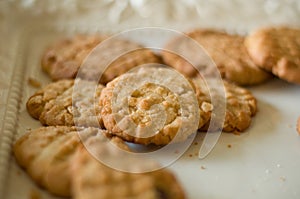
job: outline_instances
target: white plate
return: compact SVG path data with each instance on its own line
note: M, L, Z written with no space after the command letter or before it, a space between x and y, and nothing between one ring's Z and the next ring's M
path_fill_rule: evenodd
M237 135L223 133L213 151L204 160L199 160L196 154L200 147L204 134L199 134L196 138L197 145L193 144L187 152L177 161L169 167L178 177L190 199L206 198L211 199L235 199L246 198L264 199L268 198L277 199L287 198L292 199L300 199L300 138L296 131L296 122L300 114L300 86L293 85L280 80L274 79L262 85L249 88L257 98L259 111L253 120L251 127L244 133ZM42 71L40 65L41 55L47 45L62 35L71 34L79 32L92 32L96 29L82 28L58 28L54 26L48 29L39 27L31 31L25 31L19 39L18 55L13 58L19 60L15 65L15 75L12 81L17 81L11 89L16 93L9 97L16 98L16 102L11 99L11 104L20 104L18 114L15 107L12 112L18 116L18 131L11 127L7 131L12 135L6 135L8 146L13 135L22 134L29 128L34 128L40 126L39 122L31 118L26 110L25 104L29 96L37 90L31 87L27 82L28 77L33 77L45 85L51 80ZM34 190L38 190L43 199L55 198L35 185L25 172L18 167L12 157L8 168L2 168L2 176L9 176L5 179L4 199L27 199ZM154 42L160 39L148 35L144 42ZM1 156L2 166L6 165L7 158ZM5 121L15 125L16 121ZM1 148L10 152L10 148Z

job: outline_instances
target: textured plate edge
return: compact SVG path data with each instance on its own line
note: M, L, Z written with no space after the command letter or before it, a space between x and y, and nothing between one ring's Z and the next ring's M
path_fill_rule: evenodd
M12 69L12 75L10 81L10 86L9 93L7 99L7 105L6 105L4 117L2 121L3 123L0 141L0 196L4 196L5 184L6 178L7 180L8 171L10 164L11 155L12 149L12 144L14 139L14 135L16 131L16 127L18 118L18 113L21 97L22 92L23 72L24 68L20 62L20 60L15 59L18 55L19 51L18 49L19 43L9 42L8 43L11 47L9 52L11 55L5 64L8 64ZM11 40L17 41L21 38L17 35L12 37L11 36Z

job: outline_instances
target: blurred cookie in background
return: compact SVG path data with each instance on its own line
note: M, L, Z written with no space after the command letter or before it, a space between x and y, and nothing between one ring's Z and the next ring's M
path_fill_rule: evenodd
M237 35L231 35L227 33L211 29L198 29L193 31L186 33L186 37L183 36L172 40L167 44L162 54L164 62L168 64L189 77L195 77L199 72L203 74L211 74L211 70L215 70L215 66L211 66L215 63L218 70L223 78L238 85L249 86L262 83L273 76L257 66L249 56L244 45L244 37ZM203 50L200 50L202 46ZM211 59L213 60L206 60Z
M246 38L245 44L250 55L253 60L257 65L265 70L272 72L275 75L282 79L292 83L300 84L300 29L287 27L265 27L267 28L262 28L255 31Z

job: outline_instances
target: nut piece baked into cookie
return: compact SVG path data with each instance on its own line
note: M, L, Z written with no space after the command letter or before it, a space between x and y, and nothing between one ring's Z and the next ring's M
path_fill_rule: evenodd
M167 44L165 48L167 51L163 51L163 61L189 77L195 77L199 72L190 64L192 63L202 73L210 74L214 67L212 66L212 62L207 60L208 58L201 49L202 46L215 63L222 77L229 81L239 85L253 85L261 83L265 81L271 77L271 75L258 67L250 58L244 45L244 37L237 35L231 35L221 31L206 29L195 30L186 34L186 38L182 36L174 39ZM199 44L198 48L193 41L193 40ZM181 56L188 57L187 61ZM176 54L169 52L168 51L174 51Z
M46 50L42 58L42 67L50 76L54 80L75 78L81 65L85 59L96 46L101 43L101 47L93 53L94 57L98 57L94 60L90 59L87 65L82 67L80 78L92 80L98 80L102 83L106 83L136 66L147 63L160 62L159 58L150 50L144 48L140 45L130 41L112 38L106 41L109 37L104 35L78 35L71 38L62 40L55 43ZM100 73L103 72L108 64L109 66L100 78ZM103 46L101 42L104 42Z
M272 73L280 78L292 83L300 84L300 29L284 27L270 27L266 28L262 28L255 31L246 38L245 44L250 55L254 62L258 65L264 69L272 72Z
M249 91L245 89L230 83L223 81L225 90L225 98L226 102L225 115L223 129L224 132L241 132L245 130L250 126L251 122L251 118L256 114L257 110L257 106L255 97ZM199 126L200 131L207 131L209 126L212 112L214 108L211 101L212 97L218 98L220 94L214 90L209 90L207 85L203 79L199 77L193 79L193 81L199 94L197 94L200 111L200 116L202 119L203 123L206 122L203 126ZM207 79L207 81L215 81L212 79Z
M35 93L35 94L28 99L26 106L27 106L27 110L32 117L39 120L43 125L58 126L56 125L69 126L91 126L95 127L102 126L102 120L100 114L101 107L97 104L102 90L105 87L95 82L87 81L79 79L75 80L62 80L52 83L51 83Z
M127 141L146 145L149 144L164 145L172 142L178 142L183 141L197 130L199 118L199 113L197 100L194 89L188 80L182 75L176 71L170 68L146 66L148 67L142 67L137 70L124 74L108 83L101 93L100 102L100 106L103 107L101 113L104 125L113 135L116 135Z

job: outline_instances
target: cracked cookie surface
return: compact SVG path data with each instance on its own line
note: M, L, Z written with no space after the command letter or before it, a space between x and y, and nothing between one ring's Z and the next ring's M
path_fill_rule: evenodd
M42 58L42 67L50 76L54 80L75 78L78 74L80 78L89 80L98 81L104 84L110 81L114 78L126 72L136 66L148 63L159 63L160 59L150 50L145 48L138 44L130 41L112 38L112 39L105 35L76 35L76 36L56 42L49 47L45 52ZM89 56L88 60L84 60ZM87 65L82 63L87 62Z
M32 130L18 139L14 145L13 150L17 162L29 175L37 184L46 189L53 194L60 196L71 196L76 199L88 199L131 198L140 199L144 198L155 199L176 199L184 199L185 195L179 183L171 172L165 169L156 171L140 173L139 174L119 171L109 166L100 161L105 157L114 162L125 165L128 169L136 170L137 167L142 172L144 168L149 167L149 162L138 159L128 162L123 161L124 156L117 148L123 151L131 151L124 141L117 137L107 137L107 131L96 128L73 127L61 126L54 127L50 126ZM155 167L157 163L154 162L152 166Z
M181 186L173 174L166 169L158 170L150 172L138 173L123 172L107 166L98 160L93 156L84 148L80 147L75 156L72 163L72 174L73 194L75 199L112 199L110 198L127 199L184 199L185 195ZM136 162L124 162L122 156L117 156L117 152L108 152L101 147L98 143L93 149L93 154L98 154L108 156L111 158L117 158L121 164L126 164L130 167L141 167L145 166L140 160Z
M102 120L100 115L98 114L101 110L101 108L98 104L99 97L102 90L105 87L95 82L87 81L79 79L74 80L62 80L49 84L37 92L32 96L28 100L26 105L29 113L32 117L39 120L44 125L55 126L59 125L66 126L91 126L95 127L102 126Z
M95 128L88 133L87 129L73 127L61 126L55 127L51 126L49 127L43 127L30 131L17 140L13 148L14 154L19 165L25 169L26 171L37 184L45 188L52 193L61 196L70 196L71 186L69 162L73 157L78 147L81 143L78 132L85 132L87 137L92 136L92 132L93 130L93 134L103 131Z
M123 139L131 142L148 145L147 144L165 145L172 141L177 142L184 140L197 129L198 117L199 117L197 101L194 90L189 81L173 69L158 67L144 67L136 71L122 75L111 82L107 84L106 88L102 91L100 99L100 106L103 107L101 113L105 127L113 134L119 136Z
M257 110L257 105L256 98L246 89L240 87L228 82L224 81L223 80L225 92L225 115L223 129L224 132L242 132L246 130L250 126L251 122L251 118L256 114ZM197 93L199 103L200 111L200 117L202 118L204 125L198 129L202 131L207 131L209 126L212 112L214 108L212 104L211 97L220 98L220 93L214 90L210 90L205 82L202 78L198 77L193 79L194 84L198 87L195 88L199 89L198 94ZM213 78L212 80L207 80L213 82Z

